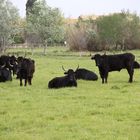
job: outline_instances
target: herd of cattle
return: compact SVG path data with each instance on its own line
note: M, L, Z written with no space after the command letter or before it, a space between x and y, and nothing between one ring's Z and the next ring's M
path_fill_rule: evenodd
M135 60L135 56L131 53L123 53L125 54L109 55L103 54L105 55L96 54L90 58L93 60L95 60L96 66L98 66L99 71L101 79L102 79L102 83L107 83L108 73L112 71L119 71L122 69L127 69L129 76L129 82L132 83L133 81L133 76L135 67L136 68L140 68L140 64L136 61ZM65 76L61 77L56 77L49 81L48 86L50 88L70 87L77 87L77 79L90 80L97 80L98 78L98 76L93 72L86 69L79 69L79 66L75 71L71 69L70 69L67 71L62 67L63 68L65 72Z
M22 81L24 78L24 86L28 85L26 84L32 85L32 81L33 75L35 71L35 61L29 58L21 57L23 56L18 57L12 56L11 56L4 55L0 56L0 82L11 81L12 81L12 76L16 75L16 78L20 80L20 86L23 86ZM140 68L140 64L136 61L135 60L135 56L131 53L125 53L123 54L109 55L103 54L105 55L96 54L90 58L93 60L95 60L96 66L98 66L99 71L101 79L102 79L102 83L107 83L107 80L109 72L114 71L119 71L122 69L126 69L129 75L129 82L132 83L133 81L134 68ZM79 65L75 71L73 69L69 69L66 71L62 65L62 68L64 71L65 76L60 77L56 77L49 81L48 86L48 88L52 88L71 87L77 87L77 79L90 80L96 81L98 78L97 74L87 69L83 68L79 68Z
M31 59L26 58L21 56L19 57L15 57L14 55L12 56L11 56L4 55L0 56L0 82L12 81L12 75L17 75L16 78L20 80L20 86L24 85L22 84L22 82L23 78L25 82L24 84L26 86L28 81L29 86L30 85L32 84L33 73L35 72L35 61Z

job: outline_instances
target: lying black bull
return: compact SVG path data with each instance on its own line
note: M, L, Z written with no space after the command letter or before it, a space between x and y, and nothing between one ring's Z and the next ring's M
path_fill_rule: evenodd
M93 55L91 59L94 59L96 64L96 66L98 66L101 78L102 78L102 83L107 83L108 73L112 71L120 71L122 69L127 69L129 76L130 77L129 80L130 83L133 82L134 65L135 56L133 54L129 53L125 53L123 54L111 55L107 55L103 54L105 55L95 54L94 57Z
M66 70L64 74L66 75L62 77L57 77L53 78L50 82L49 80L48 87L49 88L54 88L69 87L74 87L72 86L77 87L77 82L75 76L75 72L71 69L70 68L67 72ZM62 68L64 69L63 66Z
M93 72L84 68L79 68L75 71L75 75L76 79L90 80L94 80L92 81L97 80L98 80L98 76Z
M134 61L133 68L138 69L140 68L140 64L136 61Z

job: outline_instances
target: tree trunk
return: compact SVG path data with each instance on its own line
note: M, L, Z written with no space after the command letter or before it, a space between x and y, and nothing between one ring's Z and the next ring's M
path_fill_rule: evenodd
M2 40L2 48L1 48L3 55L4 53L5 48L6 44L5 41L5 37L3 37Z
M33 57L34 54L34 45L31 45L31 51Z
M122 51L126 50L125 49L125 40L123 38L122 43Z
M42 46L44 46L43 52L43 55L46 55L47 44L46 44Z

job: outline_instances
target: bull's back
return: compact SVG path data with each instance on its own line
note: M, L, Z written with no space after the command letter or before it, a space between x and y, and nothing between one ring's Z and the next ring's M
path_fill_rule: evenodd
M98 76L93 72L89 70L85 69L78 69L76 72L76 79L80 79L89 80L97 80L98 78Z
M109 71L120 71L122 69L127 67L128 63L133 64L135 57L133 54L129 53L125 53L125 54L112 55L108 56L108 63Z

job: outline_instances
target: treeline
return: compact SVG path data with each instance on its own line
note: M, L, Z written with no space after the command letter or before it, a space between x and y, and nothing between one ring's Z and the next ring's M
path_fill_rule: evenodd
M67 46L69 46L71 50L80 51L86 50L93 51L111 50L115 50L122 49L120 50L131 49L140 49L140 17L135 13L131 13L128 11L122 11L121 13L117 13L111 14L107 16L100 16L96 18L88 17L89 18L84 18L81 16L75 21L71 23L67 21L64 17L61 11L57 8L53 8L47 5L46 0L27 0L26 7L26 17L22 19L19 15L18 10L9 0L1 0L0 3L0 52L5 51L8 46L19 43L27 43L29 47L33 48L40 46L44 48L44 53L46 52L46 48L49 44L50 46L59 45L64 45L64 42L67 42Z
M116 50L135 49L140 49L140 17L135 13L131 13L128 11L122 11L121 13L117 13L111 14L107 16L101 16L95 19L89 18L90 19L85 19L81 17L79 17L78 21L74 24L73 25L69 25L67 32L67 40L71 50L78 50L76 51L83 50L95 51L108 50Z

